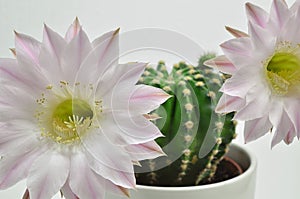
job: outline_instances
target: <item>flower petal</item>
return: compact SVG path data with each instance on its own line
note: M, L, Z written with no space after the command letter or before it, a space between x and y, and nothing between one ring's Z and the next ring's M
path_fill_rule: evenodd
M71 84L75 83L75 81L76 75L82 63L92 49L90 42L85 32L81 29L80 29L78 33L73 39L66 47L62 55L61 60L61 64L65 79L67 81Z
M62 53L64 50L67 43L62 37L51 29L46 25L44 25L44 26L43 45L47 48L50 53L55 60L56 63L60 63L60 61Z
M1 81L6 84L20 88L28 91L32 89L29 88L36 88L36 86L37 85L33 84L32 80L28 79L22 74L16 60L12 59L8 59L2 58L4 59L0 59L0 72L2 80Z
M25 133L20 132L8 131L3 131L5 132L1 132L0 137L1 138L0 143L0 155L5 156L5 155L9 155L14 151L23 150L21 151L26 152L31 149L31 146L37 144L36 136L33 134L29 135ZM24 132L26 132L28 133L25 129Z
M244 135L245 143L247 143L255 140L266 134L272 127L272 125L270 121L269 122L269 117L267 114L266 116L252 120L249 120L245 122L244 131Z
M267 12L261 8L257 6L250 3L246 3L246 11L248 19L252 23L254 23L264 28L267 25L269 17Z
M84 154L79 153L72 155L71 162L70 175L69 180L69 184L71 188L73 193L74 193L80 198L85 199L83 198L90 199L100 199L104 198L105 190L105 179L98 175L90 169L87 163L87 161L84 155Z
M126 152L129 153L132 159L133 160L138 161L148 159L153 159L163 155L165 155L160 146L154 141L149 141L149 142L138 144L133 145L129 145L124 147Z
M30 151L26 150L25 152L21 150L23 149L13 152L16 154L12 155L4 156L0 161L0 189L5 189L12 186L23 179L27 177L30 168L32 164L41 154L44 151L43 148L36 147L36 145L32 146Z
M249 37L249 35L248 34L236 29L226 26L225 25L226 30L233 35L233 36L237 38L242 37Z
M233 39L223 43L223 44L220 45L225 55L232 64L238 69L245 65L246 64L247 65L244 60L247 59L251 58L251 54L253 49L250 38L248 37L242 37L234 39Z
M262 81L259 75L256 74L261 74L259 70L261 70L259 68L254 66L255 67L249 68L243 68L237 71L231 78L227 79L221 88L220 91L229 95L238 97L243 98L247 95L248 91L260 82Z
M70 161L68 157L67 157L61 153L53 151L48 151L42 155L33 163L28 176L27 185L30 195L30 199L41 199L50 198L53 196L62 188L66 181L69 174Z
M36 65L33 66L39 66L39 61L38 59L41 46L41 43L29 36L15 32L15 40L16 56L21 56L25 58L29 58L30 61Z
M300 137L300 113L297 107L299 106L299 99L287 98L289 99L285 99L284 104L285 110L294 126L294 128L298 134L297 136Z
M285 1L283 0L273 0L273 1L270 13L270 17L271 23L272 21L275 26L276 30L274 31L280 31L282 27L283 27L287 20L290 16L290 13L287 5Z
M49 79L50 77L45 76L42 71L36 68L30 67L31 63L25 58L20 56L17 58L18 64L19 66L23 66L21 67L19 67L19 73L22 74L23 79L26 81L26 84L31 86L32 87L28 87L27 91L32 92L32 90L34 91L33 93L40 95L50 83L49 84Z
M120 106L120 96L125 97L123 96L128 96L128 98L122 100L129 100L129 95L135 87L135 85L138 81L145 69L146 65L145 63L129 63L127 64L120 64L113 67L105 73L103 77L98 81L96 91L96 96L101 96L103 99L103 106L112 107L116 108ZM110 85L105 84L105 82L110 82ZM130 101L126 101L127 104Z
M152 140L162 136L160 130L151 122L141 115L137 115L133 116L129 114L122 112L115 112L111 113L103 113L103 117L101 119L100 124L102 133L113 143L117 145L122 145L135 144L144 143Z
M220 71L226 74L230 74L230 75L234 74L237 70L236 68L231 61L228 60L226 56L222 55L212 59L208 60L205 63L204 61L204 65L214 68L215 68Z
M78 34L81 29L81 26L77 17L76 17L72 25L69 27L67 32L65 36L65 39L67 42L68 43Z
M129 103L130 109L131 110L140 114L145 114L157 108L169 98L171 97L170 95L165 92L161 89L155 87L144 85L137 85L132 92Z
M252 120L254 119L263 117L269 110L271 106L270 104L271 98L268 88L264 88L261 84L255 86L251 89L248 91L246 99L246 104L243 108L238 111L234 117L234 119L239 120Z
M291 128L289 132L287 134L284 140L284 142L288 145L292 143L294 139L297 135L296 134L296 130L295 132L294 128Z
M119 29L106 34L98 40L101 42L96 42L97 44L92 51L87 57L81 66L80 71L78 71L78 81L82 82L93 83L97 81L106 71L108 69L117 64L119 59Z
M118 33L120 29L119 27L118 29L117 29L113 31L108 32L95 39L92 43L93 48L94 47L98 47L97 46L102 44L104 42L112 37L113 37L114 34L118 34Z
M79 199L73 192L70 187L67 181L65 184L61 189L62 195L63 193L64 198L69 199ZM71 167L70 171L71 173L71 169L72 169Z
M106 138L104 135L97 132L91 132L82 138L83 145L86 150L85 154L87 157L90 167L97 173L107 179L120 186L127 188L133 188L135 185L135 180L133 168L131 160L129 155L119 147L112 144Z
M105 185L106 190L107 190L112 193L119 196L123 196L124 198L124 196L128 198L130 197L128 189L125 188L114 184L108 180L106 180L106 187Z
M216 108L216 112L219 113L229 113L235 111L239 111L245 104L245 100L239 97L232 96L224 94L223 94L219 100L219 101Z
M289 132L290 132L291 128L293 128L292 124L286 112L282 110L281 115L278 115L270 118L272 123L273 123L274 129L273 127L272 133L274 133L271 145L272 147L272 148L287 137Z
M0 89L0 99L1 97L0 106L1 110L0 115L0 121L5 122L21 119L29 121L36 121L34 116L32 113L36 111L36 105L37 107L36 99L33 95L32 93L26 91L26 89L18 88L12 87L14 88L7 88L6 86L2 86ZM22 98L18 97L22 95Z
M300 20L300 3L299 5L299 9L294 13L296 14L292 16L283 27L280 36L279 34L279 39L282 41L288 41L294 44L296 44L300 43L299 33L300 29L300 26L294 24L298 24Z
M269 50L270 51L273 51L275 46L276 40L272 34L269 33L271 32L267 30L269 29L264 29L258 25L250 22L248 23L249 29L249 34L253 44L254 49L259 49L261 53L262 52L265 52L265 54L270 54ZM263 56L265 56L264 54Z

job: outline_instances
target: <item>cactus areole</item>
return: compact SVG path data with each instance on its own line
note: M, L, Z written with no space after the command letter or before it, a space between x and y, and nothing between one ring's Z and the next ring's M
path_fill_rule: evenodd
M218 165L228 150L228 146L235 136L235 125L232 120L233 114L221 115L214 113L215 106L220 96L219 90L224 79L223 75L215 72L203 65L203 63L206 59L211 58L211 54L200 57L199 64L196 68L183 62L175 64L169 73L164 62L160 61L156 68L149 66L146 69L139 82L145 84L161 88L173 96L156 110L151 113L154 119L153 121L161 130L165 137L156 140L158 144L162 147L167 156L158 158L153 160L146 160L141 162L142 167L136 167L135 170L138 183L143 185L166 186L189 186L209 183L213 178Z

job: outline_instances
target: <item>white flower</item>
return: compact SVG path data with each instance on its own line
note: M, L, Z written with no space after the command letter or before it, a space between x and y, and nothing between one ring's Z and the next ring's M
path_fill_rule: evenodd
M141 160L156 157L163 154L159 146L153 140L161 135L160 130L143 116L157 107L166 100L169 96L160 89L144 85L135 85L145 68L145 63L118 64L118 30L110 32L98 38L91 43L76 19L69 29L64 39L45 25L43 41L39 42L29 36L17 33L15 42L16 46L15 53L16 59L0 59L0 72L2 84L0 94L0 154L2 158L0 162L0 188L4 189L13 185L22 179L27 178L27 185L31 199L45 199L50 198L60 190L68 198L94 199L104 198L106 190L119 194L128 195L127 189L135 187L133 164Z
M249 30L249 34L227 27L227 30L233 34L236 38L223 43L221 46L225 56L221 56L205 64L216 67L223 72L232 75L224 84L221 89L224 94L220 100L216 111L224 113L236 111L235 119L245 121L245 126L244 133L246 142L254 140L264 135L271 129L273 134L272 146L277 145L282 139L288 144L292 142L295 136L300 137L300 40L300 17L299 0L289 9L285 1L281 0L274 0L271 9L270 13L254 5L247 3L246 8L248 18Z

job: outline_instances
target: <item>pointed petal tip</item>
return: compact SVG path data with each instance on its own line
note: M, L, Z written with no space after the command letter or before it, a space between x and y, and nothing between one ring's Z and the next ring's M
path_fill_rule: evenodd
M120 27L118 28L114 31L113 36L119 35L118 34L120 31Z
M232 35L237 38L242 37L249 37L249 36L248 34L244 32L233 28L228 26L225 26L225 29Z
M210 67L214 67L215 65L213 60L211 58L210 60L206 60L203 64L206 66Z
M130 198L130 194L128 189L123 187L119 187L122 192L123 192L126 197Z
M15 57L16 57L16 50L17 49L13 48L8 49L10 50Z
M78 24L79 26L80 22L78 16L76 16L74 22L74 24Z
M132 161L132 164L136 166L141 167L142 166L139 161Z
M75 30L80 29L81 29L80 21L79 20L78 16L76 16L74 22L73 21L74 29L77 29Z
M212 59L205 61L204 64L205 65L209 67L214 68L222 72L223 73L232 75L233 74L237 71L236 67L233 64L225 55L221 55L221 56L216 57Z
M26 189L24 194L23 195L22 199L30 199L29 193L28 189Z
M253 5L252 3L248 2L246 2L245 5L246 9L251 9Z
M19 37L20 36L20 32L19 34L16 30L13 30L15 35L15 36Z

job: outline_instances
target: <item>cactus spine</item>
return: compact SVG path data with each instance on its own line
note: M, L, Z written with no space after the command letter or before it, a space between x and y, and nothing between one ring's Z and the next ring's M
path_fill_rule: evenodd
M159 62L156 69L149 65L140 79L140 83L149 85L161 88L173 96L159 108L155 111L151 113L154 117L160 116L160 118L153 121L161 130L165 137L157 139L158 144L163 148L167 155L166 157L161 157L154 160L146 160L141 162L142 167L136 167L136 173L139 184L147 184L165 186L186 186L202 184L209 182L213 177L219 163L228 149L228 145L235 136L235 126L231 120L233 115L229 114L225 116L217 114L213 111L220 96L218 92L224 78L221 74L217 74L207 67L203 66L203 62L212 56L206 55L199 60L199 66L195 67L182 62L174 65L171 72L169 74L163 61Z

